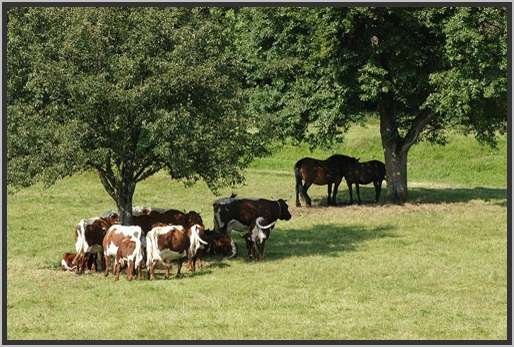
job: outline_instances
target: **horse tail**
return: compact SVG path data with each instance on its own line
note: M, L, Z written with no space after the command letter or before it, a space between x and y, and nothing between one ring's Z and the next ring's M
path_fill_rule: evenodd
M302 182L303 178L300 169L301 165L301 161L299 161L295 164L294 169L295 179L296 185L295 183L296 188L296 192L297 196L301 191L302 187Z

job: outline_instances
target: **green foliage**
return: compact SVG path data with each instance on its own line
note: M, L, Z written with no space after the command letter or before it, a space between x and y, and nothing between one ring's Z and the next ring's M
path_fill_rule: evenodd
M241 172L256 155L264 153L258 125L253 117L241 117L243 96L240 83L241 66L233 56L233 39L226 27L225 11L199 8L34 8L10 10L8 14L8 186L27 186L41 180L49 185L62 177L92 168L98 170L106 189L113 197L122 193L127 182L138 182L164 168L174 178L192 182L203 178L213 190L221 185L238 183L243 179Z
M448 63L448 67L443 71L435 73L430 76L430 82L435 91L427 98L427 105L436 111L440 118L446 119L450 124L461 125L464 132L473 132L479 141L495 144L495 130L506 132L507 97L508 86L507 75L507 21L504 9L496 8L458 8L452 17L448 19L442 29L447 39L444 46L444 56Z
M239 17L239 48L246 61L251 110L262 117L279 138L293 137L297 141L305 140L312 146L330 145L341 140L349 122L361 119L369 111L376 112L381 105L391 113L394 127L398 129L399 139L410 145L421 138L444 144L446 129L453 128L473 132L479 140L494 143L495 131L506 128L507 82L507 47L506 14L504 8L382 8L360 7L356 8L307 8L241 9Z

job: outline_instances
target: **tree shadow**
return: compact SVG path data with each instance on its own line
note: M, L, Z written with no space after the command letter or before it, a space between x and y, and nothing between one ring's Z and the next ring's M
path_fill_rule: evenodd
M503 188L476 187L472 188L431 188L413 187L408 189L408 203L414 203L427 204L450 203L468 202L474 200L481 200L487 202L493 202L497 205L502 206L506 206L507 193L507 189ZM377 205L374 200L375 196L375 192L373 187L360 186L360 193L362 202L361 205ZM339 191L337 200L338 206L349 206L349 196L348 189ZM313 206L327 206L327 199L325 195L324 197L312 198ZM387 190L383 188L381 194L379 205L388 203L386 200ZM353 193L354 200L356 200L356 194L354 188Z
M344 226L336 224L319 224L307 229L283 229L270 235L270 241L266 243L265 260L275 260L294 256L299 257L316 255L335 256L342 252L354 251L358 249L359 243L374 239L386 237L399 237L389 231L394 228L389 225L369 228L361 226ZM246 248L241 248L240 256L246 257Z

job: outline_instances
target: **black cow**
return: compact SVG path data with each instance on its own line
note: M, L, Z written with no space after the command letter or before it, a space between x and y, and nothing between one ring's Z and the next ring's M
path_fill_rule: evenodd
M217 200L213 205L214 213L214 222L215 230L221 232L229 233L233 230L244 232L243 237L245 238L248 252L248 257L259 260L263 258L264 252L264 246L267 239L277 220L290 220L291 218L287 203L282 199L277 200L257 199L240 199L233 195L230 197Z

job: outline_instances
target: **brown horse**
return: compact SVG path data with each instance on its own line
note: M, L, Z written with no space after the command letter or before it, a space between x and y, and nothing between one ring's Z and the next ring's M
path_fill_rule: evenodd
M294 169L296 184L296 206L299 207L301 206L299 197L302 196L308 206L311 207L311 199L307 193L308 188L313 184L320 185L328 185L328 194L327 205L331 204L336 205L336 198L339 185L342 179L345 175L347 171L353 164L358 162L357 158L350 157L345 155L335 154L325 160L320 160L307 157L296 162Z
M350 204L353 204L352 189L352 184L356 184L356 190L359 205L361 203L359 187L359 184L368 184L372 182L375 188L376 197L374 198L378 203L380 195L382 182L384 180L386 173L385 164L376 160L366 162L360 163L354 163L346 173L345 175L345 179L348 186L350 197Z

